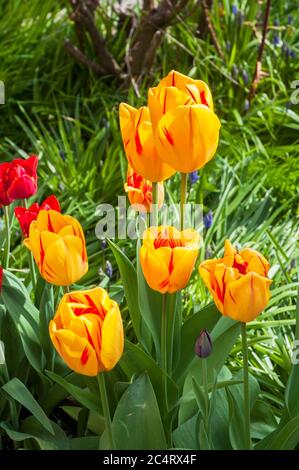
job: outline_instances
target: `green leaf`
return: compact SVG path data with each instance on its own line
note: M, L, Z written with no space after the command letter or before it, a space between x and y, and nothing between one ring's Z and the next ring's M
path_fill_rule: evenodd
M208 372L208 383L210 384L214 383L215 376L220 372L233 346L240 331L240 326L238 322L235 322L225 317L221 317L216 324L211 333L213 348L211 355L206 359ZM191 395L191 403L188 399L189 393L193 390L192 379L194 379L200 385L202 385L202 378L200 374L200 370L198 358L193 351L193 359L189 367L189 371L186 376L182 375L185 380L183 386L183 399L179 411L179 423L183 422L194 414L195 397Z
M219 312L214 304L210 304L186 320L181 330L181 356L177 367L174 373L174 375L178 381L185 376L186 372L190 366L195 354L194 349L196 340L201 330L206 328L210 333L221 316Z
M265 446L262 440L256 447L256 449L269 450L291 450L295 449L299 442L299 416L292 419L284 426L265 438Z
M125 294L130 316L134 330L136 336L140 342L142 342L141 329L141 317L138 300L138 295L136 295L137 279L137 275L135 269L133 265L126 255L121 251L121 249L110 240L108 240L109 244L114 256L118 266L124 288Z
M211 446L209 440L205 427L203 419L200 421L199 430L199 442L200 450L211 450Z
M263 439L268 435L272 433L277 427L277 421L274 414L271 406L266 402L261 400L257 400L252 411L251 420L251 434L253 439L259 439L259 440Z
M55 356L55 350L52 343L49 333L49 324L53 317L55 312L55 306L53 290L53 286L49 284L45 283L42 295L41 297L39 310L40 312L39 319L40 339L42 347L46 357L46 367L51 368L53 363L53 359Z
M14 378L3 386L2 387L3 390L14 399L23 405L26 409L30 411L33 415L42 425L48 432L54 434L54 432L50 421L40 406L27 388L18 378Z
M145 352L141 348L126 340L124 353L119 363L122 369L130 381L133 374L142 374L145 370L148 374L155 391L156 396L161 410L163 409L164 403L164 393L161 385L162 383L162 375L163 373L161 369L153 359ZM175 383L168 377L168 395L169 407L171 408L176 405L178 397L178 390Z
M84 437L74 438L70 440L70 446L71 450L98 450L99 448L99 437L93 436L86 436Z
M158 361L160 360L161 326L162 305L163 295L158 292L152 290L148 285L144 277L139 259L139 250L140 243L137 244L137 258L136 256L137 267L138 297L139 309L142 317L143 327L142 337L146 340L142 342L145 343L145 347L148 352L151 352L150 343L146 329L151 333L155 348L155 356Z
M123 395L116 409L114 416L112 425L116 448L120 450L159 449L167 449L164 431L158 405L152 385L147 374L144 374L132 383Z
M23 347L28 360L34 369L40 373L43 371L45 364L45 358L40 344L39 333L39 312L33 304L25 287L18 278L8 271L4 272L1 296L3 301L11 318L19 331Z
M54 373L50 371L46 371L46 374L54 381L60 385L72 395L77 401L90 410L94 412L99 413L100 407L99 399L87 389L83 389L77 386L70 383L65 379Z
M88 419L87 428L93 433L97 435L100 435L104 432L105 428L105 421L104 417L91 411L90 410ZM73 420L78 421L80 410L81 412L82 408L77 406L61 406L60 408L69 416L73 419Z
M216 324L210 333L212 340L213 347L211 355L206 359L208 372L208 383L210 384L214 382L214 377L222 368L240 332L240 327L239 322L235 322L227 317L221 317ZM198 358L193 351L193 359L189 366L189 371L185 380L184 387L184 394L192 389L192 376L200 384L202 384L202 379L199 370L200 370L199 365ZM187 365L186 368L188 370ZM194 342L193 347L194 349Z
M229 410L226 391L223 389L219 389L215 391L215 392L211 401L211 405L209 422L209 426L212 445L213 449L218 450L231 450L232 448L229 437Z
M299 363L297 364L293 363L290 375L287 384L285 396L286 407L287 407L290 417L296 417L299 413L299 402L298 398L299 384ZM296 322L295 341L299 341L299 287L298 291L296 307ZM298 354L294 353L294 357L298 362Z
M243 385L234 385L226 388L229 406L230 424L229 429L229 433L231 444L234 450L242 450L246 449L246 441L244 419L244 396ZM252 409L254 404L256 400L260 389L257 380L253 376L249 375L249 386L250 408ZM242 371L239 371L234 377L241 378L242 376Z
M20 432L13 430L9 425L4 422L0 423L0 427L5 430L10 438L14 441L20 442L25 441L29 439L33 439L38 445L39 449L44 450L65 450L69 449L69 445L68 440L64 432L57 424L52 421L50 422L53 432L51 433L46 430L33 416L29 416L31 417L26 418L22 424Z
M179 427L174 430L173 434L173 441L176 448L183 449L188 449L197 450L199 449L198 442L198 413L191 418L178 426Z
M199 410L201 414L201 416L205 416L206 412L205 405L205 396L204 391L200 385L198 385L198 384L194 378L193 376L192 379L192 384L194 393L198 407Z
M18 372L22 366L24 359L27 361L25 357L24 350L20 336L19 332L16 325L6 310L5 306L0 304L0 340L3 342L4 346L5 361L9 376L14 376L18 375Z

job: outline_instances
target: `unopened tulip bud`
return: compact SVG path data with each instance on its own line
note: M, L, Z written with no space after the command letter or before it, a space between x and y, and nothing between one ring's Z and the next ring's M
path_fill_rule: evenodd
M201 359L206 358L211 354L212 350L212 341L210 336L207 330L203 329L200 333L196 341L195 346L195 353L198 357L203 358Z

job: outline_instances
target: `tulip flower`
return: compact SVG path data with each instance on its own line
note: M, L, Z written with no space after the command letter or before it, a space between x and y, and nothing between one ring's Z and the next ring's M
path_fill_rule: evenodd
M144 178L152 182L157 182L165 180L174 174L175 170L159 158L154 143L151 121L149 111L147 107L143 107L136 109L124 103L121 103L119 109L120 125L124 148L128 162L135 171Z
M196 261L198 254L200 241L200 237L196 230L190 229L179 232L176 228L169 226L160 226L158 227L151 227L146 230L143 235L143 242L140 251L140 261L143 273L148 284L152 289L163 294L168 293L173 293L182 289L187 285Z
M37 172L38 158L33 155L27 159L16 159L11 162L7 162L0 164L0 206L6 206L17 199L25 199L35 194L37 190Z
M41 275L48 282L60 286L67 286L79 280L88 271L88 264L84 234L80 223L74 218L70 216L61 214L54 210L40 210L37 219L31 222L28 238L24 240L25 246L30 249L37 264Z
M207 85L202 80L194 80L175 71L171 71L156 87L149 89L148 102L153 130L155 147L160 158L174 169L183 173L190 173L204 166L214 155L218 146L220 122L213 110L213 105L211 93Z
M245 323L254 320L264 309L268 303L270 296L270 292L269 287L272 281L267 276L270 266L267 260L258 252L252 249L248 248L243 249L239 252L233 247L229 240L226 240L224 257L220 259L212 259L204 261L199 267L199 272L205 284L211 293L217 307L222 314L231 318Z
M111 300L107 292L99 287L90 290L78 291L65 294L60 303L54 318L50 321L49 328L50 337L58 353L66 363L68 367L78 373L89 376L96 376L99 372L111 370L116 364L122 356L124 344L124 336L122 320L118 305L115 301Z
M53 194L43 201L40 205L37 203L32 204L28 209L20 206L16 207L14 211L17 219L20 225L24 237L29 237L29 231L30 225L33 220L36 220L40 210L55 210L60 213L60 206L59 202Z
M207 330L205 329L200 332L200 333L196 341L195 346L195 354L199 357L203 359L209 357L212 351L212 341L210 336Z
M151 208L152 200L152 183L136 173L129 165L127 176L127 181L124 186L124 188L127 194L131 205L135 205L140 212L149 212L153 209ZM164 198L164 188L163 183L158 183L158 207L161 208L163 204Z
M3 269L1 265L0 266L0 294L2 289L3 275Z

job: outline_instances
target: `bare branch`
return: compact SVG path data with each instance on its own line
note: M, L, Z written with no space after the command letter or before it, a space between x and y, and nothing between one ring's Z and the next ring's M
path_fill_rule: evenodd
M100 61L101 65L107 72L107 74L118 75L120 68L110 53L105 46L105 42L98 30L94 21L94 19L89 9L82 2L80 12L78 15L81 23L84 24L92 40L94 47L97 56Z
M262 38L259 47L255 71L252 82L249 94L249 104L256 92L257 87L259 82L266 74L262 70L262 61L265 44L268 27L270 13L271 5L271 0L267 0L263 24Z
M143 0L143 11L150 11L155 8L156 8L155 1L156 0Z
M209 7L206 0L202 0L203 10L206 26L210 34L213 43L218 54L221 58L223 60L225 59L224 54L218 41L217 36L211 21Z
M152 56L152 50L151 45L156 32L159 31L163 34L166 27L170 25L172 21L179 12L183 10L189 1L190 0L162 0L158 7L155 9L151 10L142 18L135 34L134 43L130 53L131 70L133 77L140 77L144 71L149 60L148 57L149 51Z
M66 50L76 61L89 68L93 70L97 75L101 76L106 75L106 74L102 67L98 64L92 61L87 57L85 55L82 51L72 44L69 40L65 40L64 46Z

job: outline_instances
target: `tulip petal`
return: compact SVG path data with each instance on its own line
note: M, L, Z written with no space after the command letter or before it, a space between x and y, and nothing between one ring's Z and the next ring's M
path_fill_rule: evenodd
M124 346L124 336L122 320L120 314L118 306L115 302L111 301L111 307L104 320L102 327L102 340L100 358L103 370L111 370L119 360L122 355Z
M196 103L190 93L184 92L173 86L161 87L151 88L148 93L148 104L150 112L151 120L153 129L155 130L161 117L169 111L176 108L181 105L187 105L196 104Z
M215 276L214 272L216 267L219 263L219 259L210 259L212 260L207 260L201 263L199 267L199 273L204 283L210 292L217 307L220 312L223 313L223 303L221 300L221 296L219 295L219 291L217 291L217 287L215 283Z
M170 275L169 289L168 292L173 293L186 287L192 273L198 254L198 249L196 250L187 249L183 247L177 247L173 249L173 269Z
M267 276L268 272L270 268L270 264L269 263L263 255L258 252L254 250L249 248L244 248L246 249L241 250L239 254L248 263L247 272L253 271L254 272L263 276Z
M218 117L208 107L201 105L193 106L180 106L175 109L168 112L159 121L155 134L155 143L159 157L178 171L185 173L189 173L202 167L213 157L218 145L220 124Z
M224 310L225 314L235 320L246 322L254 320L266 307L270 297L270 292L269 287L272 281L253 272L251 272L241 277L236 281L228 284L226 290L224 302Z
M226 239L225 242L225 247L224 256L222 260L222 261L225 265L229 267L233 266L234 262L234 258L237 253L237 251L228 239Z
M36 228L40 231L50 231L56 233L58 233L64 226L68 224L66 220L66 216L65 216L58 212L54 210L40 210L40 211L37 218L37 223Z
M155 250L154 248L148 247L143 245L140 250L140 261L143 273L146 280L149 286L154 290L158 291L163 294L167 292L169 287L170 274L169 273L169 267L172 255L172 251L171 248L166 247Z
M195 80L179 72L172 70L165 78L161 80L158 86L159 87L173 86L181 90L186 93L190 92L190 85L196 87L199 93L200 97L200 101L195 100L199 103L207 105L213 112L213 104L212 95L210 90L208 86L204 81L200 80Z
M56 343L59 342L59 349L57 350L63 359L70 368L76 372L82 374L89 376L96 376L99 372L100 369L95 350L91 346L86 338L81 337L68 330L56 330L55 335Z
M125 152L129 163L136 172L144 178L153 182L159 182L171 176L176 171L164 163L158 156L154 145L154 141L149 111L147 107L143 107L138 110L126 104L122 103L119 109L120 125Z

